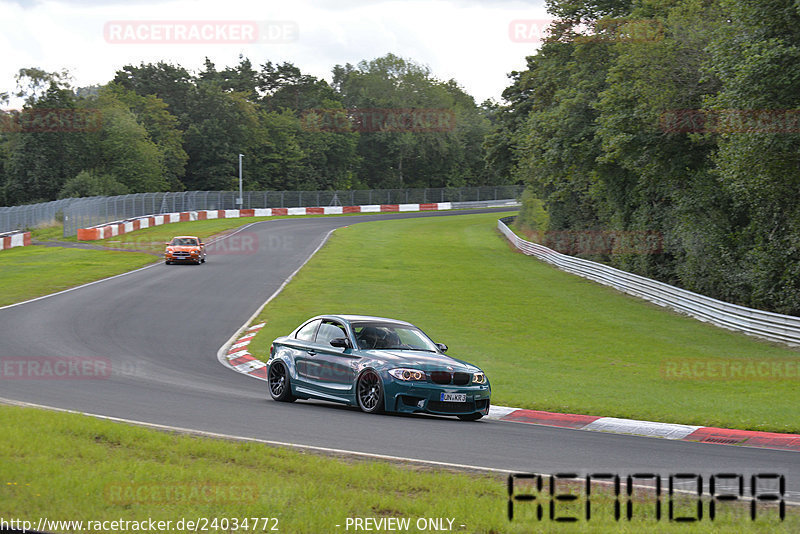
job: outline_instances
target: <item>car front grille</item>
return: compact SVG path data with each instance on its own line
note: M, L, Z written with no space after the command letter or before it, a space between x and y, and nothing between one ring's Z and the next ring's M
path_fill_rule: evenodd
M431 371L430 376L433 383L444 385L454 384L463 386L470 383L471 378L469 373L459 372L452 373L445 371Z
M467 385L470 381L470 377L469 373L455 372L453 379L453 383L456 385Z
M430 374L432 382L439 384L450 384L451 380L451 373L444 371L432 371Z

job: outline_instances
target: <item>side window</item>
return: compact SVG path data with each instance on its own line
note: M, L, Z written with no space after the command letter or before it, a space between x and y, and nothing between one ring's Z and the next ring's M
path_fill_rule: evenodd
M304 326L298 331L296 335L296 339L304 341L313 341L317 328L321 322L320 320L316 320L310 322Z
M321 325L316 337L316 343L329 346L332 339L338 338L347 337L346 331L343 326L336 322L328 320L324 320Z

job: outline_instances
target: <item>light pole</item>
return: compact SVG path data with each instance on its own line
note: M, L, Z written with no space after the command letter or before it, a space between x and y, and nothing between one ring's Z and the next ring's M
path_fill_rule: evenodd
M238 154L239 170L239 196L237 200L237 204L239 205L239 209L243 209L243 195L242 172L242 160L243 154Z

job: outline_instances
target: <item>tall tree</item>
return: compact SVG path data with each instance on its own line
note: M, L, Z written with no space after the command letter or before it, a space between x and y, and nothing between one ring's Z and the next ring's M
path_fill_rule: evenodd
M145 128L150 139L158 148L162 155L164 166L165 179L170 190L176 191L184 189L183 180L188 159L188 155L183 148L183 133L180 129L177 118L169 112L167 104L155 95L141 96L115 83L111 83L102 90L110 92L118 100L126 105L130 111L134 113L138 122Z
M154 95L167 104L169 112L178 118L181 129L185 131L188 126L189 112L193 105L196 90L194 77L183 67L164 62L153 63L148 64L142 63L138 66L126 65L116 73L113 82L142 96Z
M15 204L54 200L65 181L76 175L84 166L87 155L87 132L79 127L74 129L72 119L78 115L78 103L73 92L65 80L66 75L57 73L48 74L38 69L22 69L18 76L18 84L25 86L24 80L30 80L26 89L17 93L25 98L26 103L15 119L16 127L6 134L5 142L7 157L5 164L5 179L4 194L9 204Z
M800 314L800 176L800 132L797 126L800 113L800 20L800 4L791 0L760 0L746 3L722 0L721 4L728 15L726 23L720 26L710 50L709 70L721 80L722 90L708 101L708 107L715 120L719 149L714 157L721 186L732 198L731 218L734 223L726 252L731 261L717 275L733 299L749 305Z
M102 92L97 103L103 117L103 126L97 136L98 160L93 168L101 174L110 176L117 182L124 185L130 192L143 192L164 191L169 189L169 182L166 173L165 154L152 139L147 130L138 120L135 113L111 91Z
M476 183L486 176L483 159L471 157L479 152L483 136L488 130L488 121L479 111L473 99L453 81L443 82L434 78L428 68L391 54L369 61L362 61L356 67L336 65L333 70L333 86L341 96L343 105L356 115L355 129L360 132L358 151L362 158L358 181L370 187L438 187Z

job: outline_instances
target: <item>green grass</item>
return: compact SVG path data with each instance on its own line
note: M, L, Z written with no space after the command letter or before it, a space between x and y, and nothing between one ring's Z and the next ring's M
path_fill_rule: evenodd
M332 458L254 443L235 442L173 434L83 416L2 405L0 409L0 425L5 436L0 442L0 518L38 521L42 516L52 520L113 521L172 521L173 526L181 519L277 518L278 532L296 533L349 532L345 528L347 517L398 518L443 518L454 518L455 532L475 533L558 532L712 532L733 530L744 532L797 532L800 527L798 509L789 508L786 521L779 523L776 510L761 508L758 522L751 523L744 506L729 508L714 523L708 521L706 501L704 521L690 525L669 524L665 516L657 523L652 517L653 502L636 502L634 520L617 522L598 513L612 507L611 497L592 494L594 520L565 525L548 520L539 521L531 515L532 504L517 503L515 521L508 521L505 478L492 475L475 475L377 462ZM566 514L582 515L582 508L565 509ZM688 515L693 509L687 504L680 510ZM433 532L412 527L408 532ZM261 520L258 528L238 531L263 531ZM666 499L661 500L666 514Z
M0 306L6 305L26 300L136 269L156 261L151 254L89 250L57 247L29 246L0 251Z
M710 326L562 271L513 251L496 230L497 214L482 214L442 218L364 223L337 230L329 242L255 321L268 323L250 345L251 352L266 360L271 339L286 334L309 316L327 313L371 314L409 320L424 329L435 341L449 344L449 354L477 364L486 371L492 383L494 404L543 410L780 432L800 432L800 421L796 411L800 398L797 378L780 380L685 380L666 377L661 367L687 359L720 362L732 360L798 362L797 351Z
M63 225L59 224L53 224L31 229L31 235L32 239L38 241L76 241L75 236L69 237L63 237Z

